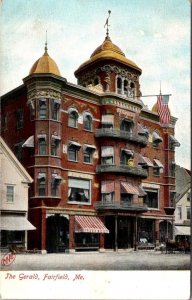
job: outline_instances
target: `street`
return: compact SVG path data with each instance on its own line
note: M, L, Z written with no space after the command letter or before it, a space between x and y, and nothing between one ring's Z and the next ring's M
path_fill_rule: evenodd
M52 254L17 254L15 257L13 262L7 265L1 265L1 271L36 270L83 270L104 271L108 270L111 271L120 270L118 271L141 270L190 270L190 253L170 253L166 254L159 251L147 250L149 251L142 250L138 251L123 251L113 252L107 251L102 253L96 252L77 252L73 254L64 253ZM2 261L3 254L1 254L1 263Z

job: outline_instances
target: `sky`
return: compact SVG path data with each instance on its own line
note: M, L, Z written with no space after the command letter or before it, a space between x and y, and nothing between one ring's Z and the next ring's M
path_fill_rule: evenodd
M58 65L62 76L66 78L68 82L77 83L74 72L82 63L88 59L92 53L104 40L106 33L104 25L108 15L108 10L111 10L109 33L111 40L122 49L126 56L137 64L142 70L140 81L142 95L158 95L160 88L160 80L162 94L171 94L169 105L172 115L178 119L174 135L181 144L176 150L176 163L183 167L190 169L191 164L190 133L191 129L190 116L190 0L69 0L0 0L0 77L0 94L2 95L22 84L22 79L27 76L34 62L43 55L47 29L48 52ZM143 97L143 102L151 109L156 102L156 97Z

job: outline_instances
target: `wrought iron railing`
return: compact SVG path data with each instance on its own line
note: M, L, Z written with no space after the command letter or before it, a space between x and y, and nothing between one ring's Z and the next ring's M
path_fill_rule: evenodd
M137 166L119 165L113 165L104 164L100 165L97 165L96 168L96 172L99 173L112 172L119 173L123 173L131 175L138 176L143 178L147 178L148 175L147 170L143 169L142 168L141 166Z
M146 136L142 136L138 134L133 133L123 130L121 130L117 128L110 128L112 129L106 128L99 128L101 129L96 129L95 134L96 137L109 137L120 138L128 140L134 142L139 143L143 145L147 145L148 140Z
M95 209L100 210L110 209L117 210L121 210L138 211L144 212L148 211L148 208L146 204L135 203L131 203L126 201L119 201L121 202L116 201L110 202L98 201L94 203L94 205Z

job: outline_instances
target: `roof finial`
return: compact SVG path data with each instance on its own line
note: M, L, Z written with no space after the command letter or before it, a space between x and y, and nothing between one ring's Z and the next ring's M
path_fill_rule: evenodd
M105 24L104 27L104 29L107 25L106 36L107 39L109 36L109 25L110 27L109 23L109 19L111 12L109 9L108 14L109 14Z
M161 79L160 81L160 96L161 94Z
M46 31L46 37L45 48L45 52L46 54L48 49L47 46L47 29Z

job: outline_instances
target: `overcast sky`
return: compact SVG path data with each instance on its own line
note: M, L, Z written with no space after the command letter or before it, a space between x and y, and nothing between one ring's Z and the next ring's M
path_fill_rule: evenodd
M0 58L0 89L1 95L22 84L22 79L27 76L32 65L44 52L45 34L48 30L48 53L56 61L61 73L69 82L76 83L74 72L82 62L88 59L97 46L101 44L105 37L104 25L110 9L112 14L109 20L110 28L110 36L113 42L120 47L127 57L135 62L143 70L140 80L142 95L158 95L161 81L162 93L171 95L169 105L172 115L178 118L175 134L181 145L176 151L176 163L183 167L190 168L190 132L191 128L190 121L190 0L184 0L55 0L0 0L1 5L0 26L1 39ZM144 103L150 108L156 101L155 97L143 98Z

